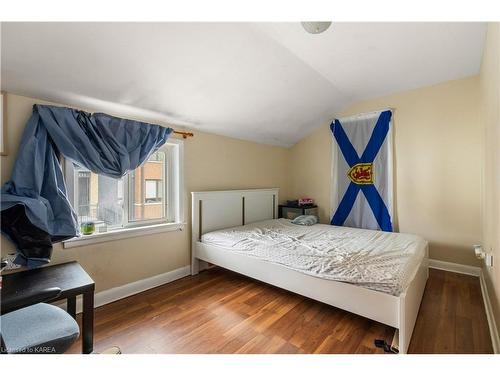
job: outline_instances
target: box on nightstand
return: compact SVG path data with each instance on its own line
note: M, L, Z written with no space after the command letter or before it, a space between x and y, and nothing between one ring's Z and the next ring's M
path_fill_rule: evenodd
M292 220L301 215L313 215L318 217L318 205L306 205L302 206L296 205L279 205L279 218L284 218Z

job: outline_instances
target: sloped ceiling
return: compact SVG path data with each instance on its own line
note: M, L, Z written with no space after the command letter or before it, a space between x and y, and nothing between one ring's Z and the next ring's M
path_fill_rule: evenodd
M101 111L125 113L154 122L167 122L218 134L270 144L290 146L333 117L337 113L353 102L477 74L480 67L486 25L482 23L334 23L325 33L314 35L306 33L299 23L3 23L1 33L1 90Z

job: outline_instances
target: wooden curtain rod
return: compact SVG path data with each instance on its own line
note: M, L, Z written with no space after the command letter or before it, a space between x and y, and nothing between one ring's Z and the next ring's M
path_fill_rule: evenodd
M192 137L195 135L191 132L188 132L173 130L173 133L176 134L183 135L181 136L185 139L188 137Z

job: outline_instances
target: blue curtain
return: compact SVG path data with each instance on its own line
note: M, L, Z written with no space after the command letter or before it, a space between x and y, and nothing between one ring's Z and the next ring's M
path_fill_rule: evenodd
M96 173L115 178L119 178L132 171L146 161L149 156L165 143L173 129L115 117L100 113L93 114L69 108L39 105L34 105L32 115L25 129L11 178L1 189L1 230L16 246L19 253L15 263L34 267L50 262L53 243L77 236L79 232L77 217L67 197L66 188L59 159L60 155Z

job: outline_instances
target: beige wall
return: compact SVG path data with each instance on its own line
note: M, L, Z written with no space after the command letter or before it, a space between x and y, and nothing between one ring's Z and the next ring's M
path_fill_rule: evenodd
M480 243L481 237L480 213L481 145L481 127L478 121L479 89L479 77L472 77L362 102L354 105L339 116L346 116L386 108L394 108L395 166L395 226L402 232L417 233L430 241L430 254L432 258L460 263L478 265L471 250L471 244ZM330 215L331 137L328 123L291 148L291 193L295 196L306 195L315 198L320 207L321 221L327 222Z
M190 192L200 190L250 188L280 187L280 200L289 198L288 185L288 149L279 147L263 145L199 132L195 132L195 137L185 141L185 199L188 224L183 232L170 232L107 242L88 246L65 249L60 245L54 245L53 263L68 261L73 259L78 260L94 279L98 291L107 289L166 272L190 264ZM40 100L9 94L7 98L9 155L1 157L1 184L10 178L12 167L24 127L32 111L32 105L36 103L47 103ZM2 254L13 252L12 244L1 236Z
M318 205L319 216L322 223L328 223L330 218L330 197L331 175L331 154L332 136L329 128L329 124L326 124L298 143L291 148L290 162L291 166L291 194L295 197L312 197Z
M484 268L489 292L498 327L500 327L500 211L500 115L499 111L500 101L500 28L499 23L490 23L488 27L487 36L480 75L481 122L484 126L484 157L482 210L483 218L483 245L485 250L493 253L494 259L492 268Z

